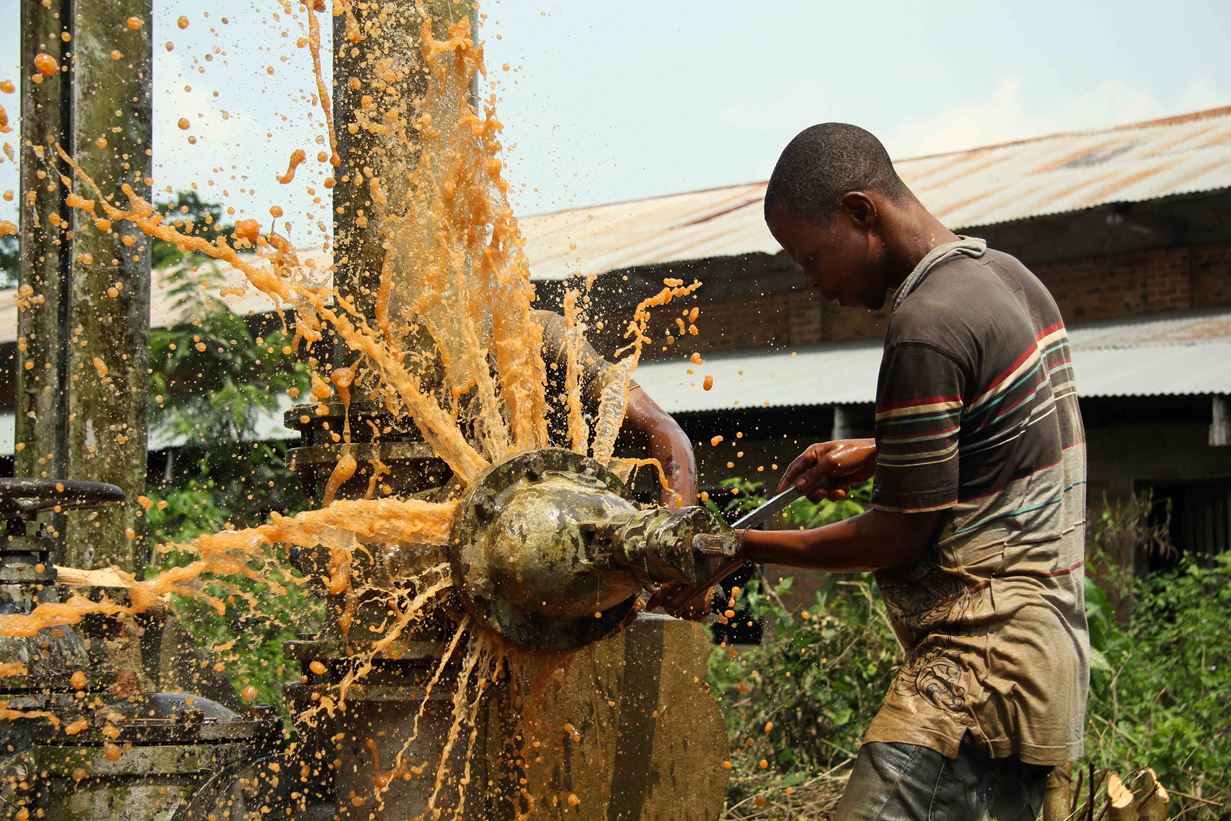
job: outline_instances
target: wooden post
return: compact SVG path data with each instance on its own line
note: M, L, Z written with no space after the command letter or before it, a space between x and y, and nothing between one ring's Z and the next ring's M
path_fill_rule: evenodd
M23 69L29 72L34 53L54 54L62 70L38 85L24 78L23 141L36 144L23 152L22 284L33 297L18 323L26 348L19 351L18 445L24 458L17 464L21 474L109 482L124 488L131 503L72 517L66 530L65 553L57 561L84 568L115 564L127 570L139 569L134 499L144 491L147 459L147 387L150 258L147 240L131 226L98 227L89 213L65 208L63 185L48 165L59 143L110 197L126 183L147 199L150 191L152 49L150 0L61 0L46 8L40 0L23 0ZM61 226L49 225L53 210Z

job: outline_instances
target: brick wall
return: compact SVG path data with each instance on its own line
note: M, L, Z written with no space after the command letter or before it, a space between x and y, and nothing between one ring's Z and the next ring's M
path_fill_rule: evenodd
M1231 305L1231 244L1199 246L1192 249L1192 270L1194 299L1199 305L1220 306Z
M1133 252L1034 265L1032 269L1049 288L1070 324L1123 317L1231 305L1231 243ZM702 333L693 346L701 352L764 347L790 348L825 342L879 338L883 333L887 311L871 313L824 303L818 291L796 290L759 295L703 300Z
M1035 267L1035 272L1052 292L1068 322L1079 322L1231 304L1231 245L1214 245L1162 249L1043 264Z

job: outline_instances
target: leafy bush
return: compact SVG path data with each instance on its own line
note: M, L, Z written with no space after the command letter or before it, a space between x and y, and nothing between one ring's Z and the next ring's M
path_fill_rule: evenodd
M747 647L718 646L711 658L709 681L727 717L730 734L732 775L730 801L736 817L757 817L738 810L769 813L764 817L810 817L832 806L870 718L878 710L902 654L870 576L827 576L812 602L794 612L782 601L794 585L791 576L771 585L762 578L751 582L738 598L751 617L767 623L769 634L763 645ZM871 486L855 488L849 499L813 504L803 499L792 504L786 515L787 527L816 527L866 510ZM762 484L733 478L723 485L735 492L724 508L730 516L752 509L764 500ZM773 797L773 806L763 807L767 795Z
M307 390L306 369L285 352L288 340L281 330L256 339L244 317L235 314L202 283L214 270L211 263L196 269L185 266L168 277L181 314L191 318L172 327L151 330L151 425L178 444L162 482L151 488L146 530L154 543L182 543L204 533L257 524L272 510L295 512L308 504L296 476L288 468L284 443L261 442L256 426L258 414L278 409L278 394L292 389ZM220 616L202 601L176 597L174 611L199 645L212 649L239 690L253 685L263 702L281 704L280 685L295 669L282 656L282 644L299 632L312 629L324 614L320 600L306 594L294 578L281 571L253 566L266 576L260 583L243 578L209 582L206 591L227 603L227 612ZM181 551L154 556L159 568L185 563L193 557Z
M1163 525L1142 520L1151 508L1148 498L1103 505L1091 518L1086 605L1093 654L1086 755L1074 768L1083 776L1074 800L1077 818L1095 818L1103 809L1104 799L1085 800L1090 780L1102 785L1109 770L1128 775L1150 766L1176 798L1171 808L1180 818L1221 817L1231 809L1231 713L1231 641L1231 552L1201 564L1183 559L1174 569L1139 578L1131 570L1135 554L1170 550ZM770 625L763 644L749 647L717 647L711 658L709 681L727 717L732 747L727 818L814 818L834 807L864 731L879 707L902 656L873 583L865 576L829 576L811 604L794 612L782 601L794 585L791 576L771 585L755 580L739 598L752 615ZM866 486L841 503L795 503L788 513L787 525L814 527L858 513L867 506ZM734 493L724 507L730 514L750 510L763 501L762 485L734 478L724 485Z
M1109 617L1110 599L1100 590L1088 602L1092 641L1105 661L1093 670L1087 734L1087 762L1124 773L1151 766L1167 788L1218 803L1224 812L1231 811L1231 719L1227 707L1231 699L1231 555L1224 552L1206 566L1185 558L1174 568L1131 582L1134 606L1125 623ZM1182 797L1178 804L1190 817L1218 811L1210 805Z

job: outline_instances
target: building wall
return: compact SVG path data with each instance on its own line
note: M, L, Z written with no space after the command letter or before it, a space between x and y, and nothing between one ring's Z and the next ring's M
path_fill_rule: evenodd
M1131 252L1084 259L1046 263L1036 266L1035 272L1051 291L1069 322L1088 321L1231 304L1231 244L1215 244Z
M1156 421L1143 424L1118 424L1087 429L1089 490L1088 495L1090 502L1097 504L1105 494L1109 497L1122 497L1151 484L1231 477L1231 447L1212 447L1208 445L1209 424L1172 424Z
M1231 242L1148 250L1034 264L1024 260L1050 289L1068 323L1074 323L1231 305ZM713 351L767 347L790 348L826 342L880 338L884 332L887 313L842 308L825 303L818 292L802 288L802 275L767 274L762 294L726 294L720 280L726 272L712 274L701 294L701 336L687 341L692 350Z

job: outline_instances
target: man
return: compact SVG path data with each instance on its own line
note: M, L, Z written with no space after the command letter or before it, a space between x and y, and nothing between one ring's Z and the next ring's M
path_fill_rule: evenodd
M832 487L875 478L871 511L812 531L745 532L743 550L748 559L835 572L873 571L905 653L904 663L865 737L836 818L1035 818L1049 771L1081 754L1090 651L1083 602L1085 444L1064 326L1052 296L1018 260L947 230L902 183L880 141L856 126L828 122L803 131L784 149L767 188L764 213L772 234L803 270L808 284L845 306L878 309L892 296L877 393L875 439L812 444L786 471L781 488L794 484L814 500L842 493Z
M660 485L659 500L662 505L671 508L695 504L697 497L697 471L694 453L688 436L674 419L668 414L635 382L630 385L621 433L630 439L629 444L661 464L666 484ZM531 316L543 329L543 356L547 369L548 427L553 446L567 447L567 402L564 384L566 366L567 330L563 316L552 311L536 310ZM603 359L588 341L583 341L579 354L583 411L592 429L603 389L612 371L612 364Z

